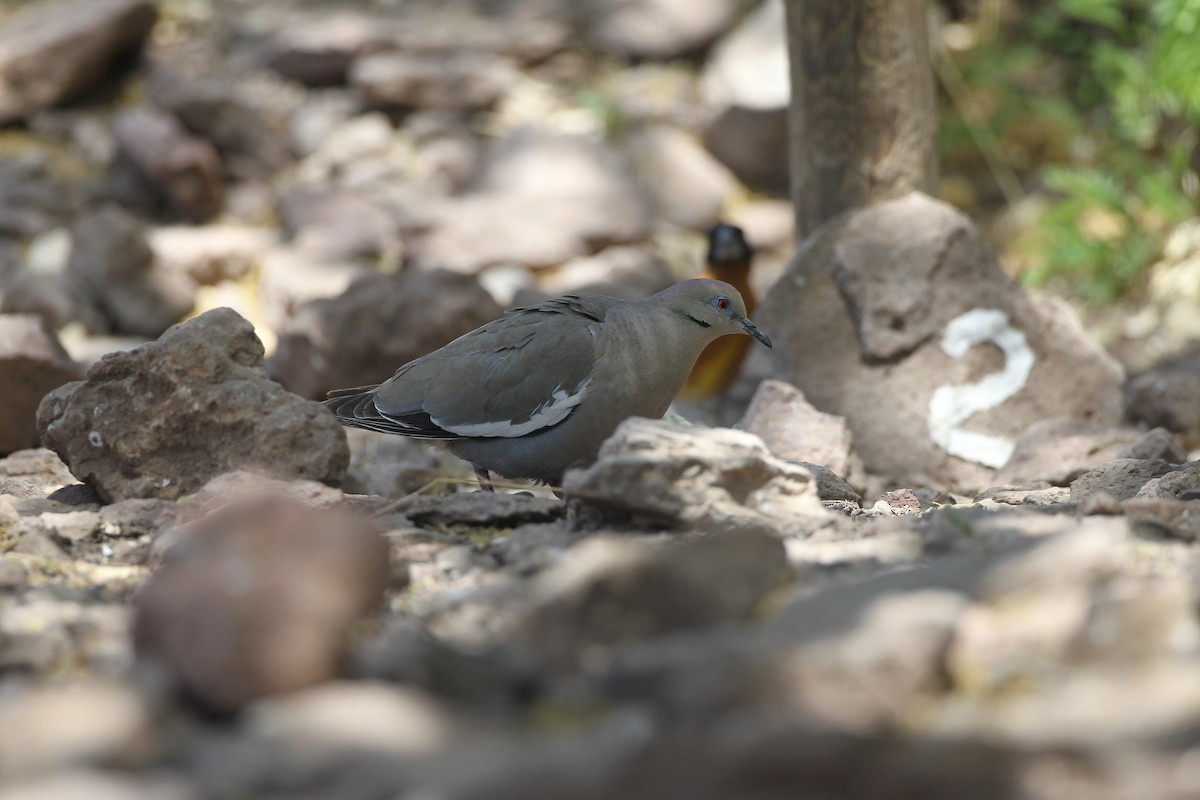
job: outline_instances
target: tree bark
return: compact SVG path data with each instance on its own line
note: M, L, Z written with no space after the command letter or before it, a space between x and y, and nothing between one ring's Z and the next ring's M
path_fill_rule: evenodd
M932 194L936 185L936 107L924 0L785 0L791 80L790 137L791 194L795 210L797 236L799 240L842 211L919 190Z

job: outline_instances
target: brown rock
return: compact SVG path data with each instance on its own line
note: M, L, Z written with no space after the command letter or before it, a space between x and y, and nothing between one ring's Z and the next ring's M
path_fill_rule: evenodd
M351 452L351 460L344 488L347 493L374 495L389 498L397 498L415 492L425 486L438 475L439 460L432 449L415 440L358 429L346 429L347 436Z
M68 267L69 273L86 288L114 332L151 337L158 336L192 310L194 286L188 276L158 267L146 239L144 227L137 218L113 204L81 217L76 223L72 233L73 244Z
M78 478L93 486L106 501L135 497L178 498L194 491L214 476L240 468L286 477L301 477L337 484L344 475L350 457L340 425L319 405L290 395L267 377L263 364L263 347L249 323L230 309L217 309L169 329L159 340L126 353L111 354L89 369L85 381L70 383L47 395L39 409L38 424L44 443L60 455Z
M624 142L634 161L637 176L643 190L652 201L658 214L673 223L692 230L706 230L719 222L725 205L737 186L736 180L729 170L705 150L696 139L681 129L661 124L644 126L632 132Z
M129 686L107 681L78 679L69 685L49 685L22 693L10 694L0 706L0 780L6 784L18 777L50 772L84 764L109 764L136 758L154 739L152 712L146 699L140 696Z
M134 636L139 652L161 659L193 697L213 710L231 712L260 697L293 691L335 677L344 654L351 625L381 604L389 575L386 542L364 522L342 511L320 511L284 498L269 497L223 507L194 524L172 549L136 597Z
M312 86L325 86L345 83L351 64L361 55L389 47L397 32L396 27L374 17L362 14L347 13L331 15L289 26L276 37L271 47L270 65L279 74Z
M1126 390L1126 414L1131 421L1151 427L1162 427L1180 435L1187 447L1192 448L1200 447L1200 373L1189 370L1167 368L1138 376L1130 381Z
M815 478L801 466L773 457L757 436L729 429L686 426L659 420L632 418L623 422L602 447L596 462L587 468L568 471L564 479L564 490L571 497L602 508L619 510L708 532L750 530L775 533L798 532L825 514L818 497Z
M1151 478L1138 489L1135 496L1139 498L1158 498L1191 500L1200 499L1200 462L1190 462L1175 468L1163 475Z
M517 635L535 649L552 666L598 669L607 659L607 651L670 632L701 628L747 618L769 593L785 583L789 575L783 544L771 536L742 531L662 546L624 537L591 537L565 553L557 566L538 577L533 589L535 596L532 607L517 625Z
M157 8L154 0L66 0L62 2L31 5L9 18L0 30L0 125L8 124L40 109L71 100L103 79L117 57L139 47L157 21Z
M1122 512L1130 522L1133 530L1142 535L1172 538L1191 543L1200 539L1200 517L1193 502L1179 499L1146 497L1140 494L1132 499L1125 501L1120 508Z
M523 61L540 62L566 45L570 32L570 9L557 2L517 2L494 3L485 13L472 13L473 6L443 5L412 7L412 14L405 16L410 7L401 7L387 16L364 13L360 10L317 13L288 26L273 42L270 64L278 73L313 86L344 83L351 66L357 59L381 52L397 51L425 56L458 52L507 56Z
M383 207L357 192L321 186L302 186L282 194L279 209L287 236L304 252L320 262L345 262L358 260L399 265L404 251L397 221Z
M1065 486L1085 472L1117 458L1163 458L1175 462L1186 456L1168 431L1161 429L1144 433L1135 428L1123 427L1108 428L1084 422L1059 419L1048 419L1033 423L1016 440L1012 456L995 477L999 484L1027 485L1045 482L1055 486Z
M419 108L477 110L492 107L514 82L515 72L508 60L467 52L450 55L424 55L408 52L393 52L362 57L355 61L349 70L349 83L359 91L367 104L378 107L409 109Z
M1178 437L1165 428L1158 427L1145 432L1135 441L1116 453L1116 458L1161 459L1173 464L1181 464L1187 461L1188 452Z
M630 299L643 299L674 284L678 279L664 261L648 248L637 246L613 246L591 255L574 258L553 271L538 276L538 288L548 296L556 296L573 291L583 291ZM528 304L523 299L520 304Z
M19 592L27 586L29 577L27 568L19 562L0 559L0 593L7 592Z
M822 502L840 502L849 503L855 506L862 506L862 497L850 484L826 467L822 465L808 462L795 462L812 474L816 482L818 497Z
M763 3L716 45L704 69L702 85L707 104L716 110L704 131L705 142L709 150L751 188L779 196L787 196L789 188L789 171L787 143L787 109L790 95L783 4L778 0Z
M740 424L741 428L760 437L777 457L791 461L820 464L854 485L864 486L865 477L862 464L853 449L853 437L844 418L819 411L808 402L803 393L785 381L769 380L760 384Z
M694 53L709 44L735 21L738 8L736 3L725 0L634 0L630 2L610 3L601 1L582 4L588 19L587 33L594 44L603 50L638 59L671 59Z
M278 345L270 363L271 374L290 390L309 398L322 398L332 389L380 383L390 377L399 367L502 315L502 310L473 277L442 270L429 272L408 271L393 275L373 274L357 279L340 297L315 300L301 307L280 332Z
M1104 493L1119 501L1133 498L1150 481L1173 471L1175 467L1161 460L1117 459L1085 473L1071 483L1071 502L1082 502L1094 495ZM1163 496L1158 493L1149 496Z
M1119 422L1121 368L1086 336L1066 306L1033 303L1000 269L965 216L919 193L847 214L810 238L760 305L758 324L776 339L776 347L767 357L775 376L795 384L818 409L846 417L867 470L899 480L978 488L992 483L993 470L1009 460L1017 436L1035 421L1054 416L1109 427Z
M164 226L148 231L147 242L159 268L185 275L198 285L214 285L224 281L240 281L254 268L260 265L275 240L275 234L268 229L249 226L212 224L203 226Z
M0 670L37 675L63 674L68 669L87 671L97 675L115 675L128 669L132 660L129 640L130 610L125 605L93 603L88 605L62 600L37 599L26 603L10 605L0 617ZM63 560L63 569L69 568L69 560Z
M286 137L280 135L285 123L240 90L239 76L220 71L207 75L158 63L147 79L148 96L155 105L174 116L188 131L211 142L234 173L241 177L267 177L287 164L291 158Z
M496 264L513 262L533 268L554 266L611 245L638 241L648 236L650 219L646 202L631 177L629 165L616 152L579 136L552 135L532 130L521 130L500 143L482 172L477 191L446 204L425 245L432 262L458 271L475 272Z
M219 156L211 144L188 133L172 115L150 108L139 108L120 112L113 123L115 136L121 152L150 184L168 201L175 211L196 222L207 221L219 213L224 201L224 169Z
M564 504L556 499L531 496L527 493L519 494L497 493L493 497L483 492L467 492L441 497L430 495L415 495L398 502L388 504L388 508L407 519L411 526L434 529L450 526L463 526L505 529L528 523L539 523L560 519L567 513Z
M703 133L706 147L745 184L752 189L776 196L786 196L789 187L786 155L787 149L787 118L785 109L754 109L731 105L715 117Z
M355 279L374 272L368 267L359 263L326 263L292 248L278 247L267 252L262 263L261 288L267 323L274 330L281 330L302 304L316 299L335 297L345 291Z
M79 377L79 368L69 357L50 328L42 318L32 315L0 314L0 398L0 456L38 445L36 420L37 406L48 391Z
M359 681L341 681L303 690L288 696L263 699L248 710L248 724L272 740L289 748L302 749L315 743L339 751L360 750L389 755L398 758L436 752L451 742L456 732L443 707L432 697L416 689L383 682Z

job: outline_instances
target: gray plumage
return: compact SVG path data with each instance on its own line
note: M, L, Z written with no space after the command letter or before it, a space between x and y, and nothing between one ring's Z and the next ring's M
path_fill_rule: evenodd
M685 281L642 301L626 301L598 295L571 294L533 306L512 309L503 317L461 337L442 348L402 366L391 379L377 386L334 391L324 403L344 425L445 442L451 451L480 468L511 477L557 483L567 469L592 463L603 441L629 416L661 417L675 397L704 346L722 334L748 333L770 347L770 340L746 318L743 300L733 287L717 280Z

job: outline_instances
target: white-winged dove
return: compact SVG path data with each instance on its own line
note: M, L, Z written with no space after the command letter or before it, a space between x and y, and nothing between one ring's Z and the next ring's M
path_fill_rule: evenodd
M630 416L661 417L677 394L701 351L716 338L729 334L749 334L770 348L772 342L747 318L743 299L734 287L718 280L700 279L683 282L641 301L625 301L600 295L570 294L534 306L511 309L505 316L464 335L440 349L403 366L380 386L333 391L325 404L344 425L445 442L452 452L473 464L485 490L490 470L506 477L558 483L566 469L590 464L619 423Z

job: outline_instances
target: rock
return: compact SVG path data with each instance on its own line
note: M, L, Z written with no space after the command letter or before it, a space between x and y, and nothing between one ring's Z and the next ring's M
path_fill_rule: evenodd
M33 252L33 243L44 244L35 238L52 232L58 225L68 205L67 190L53 177L51 160L47 153L38 148L32 148L27 152L9 153L0 164L0 235L35 239L30 247ZM19 259L19 249L6 245L0 248L0 265L15 264ZM49 247L51 255L61 251L61 247Z
M727 108L715 117L704 131L704 142L708 150L742 182L751 189L775 196L786 196L789 190L789 171L786 154L788 142L786 109L761 110L734 105Z
M69 258L72 248L72 234L65 228L55 228L41 234L31 241L25 259L15 266L11 276L0 275L0 310L7 313L26 313L41 316L55 330L60 330L73 322L79 323L90 333L107 332L108 324L87 287L69 272Z
M920 514L923 510L922 503L914 491L910 489L898 489L882 493L872 509L877 509L881 512L904 516L911 516Z
M192 310L194 286L187 276L159 268L155 263L153 253L146 241L144 226L134 217L116 205L110 205L83 216L76 222L72 234L73 243L68 268L71 277L85 286L115 332L152 337L158 336Z
M334 297L344 292L356 278L374 273L370 268L358 263L325 263L289 247L276 247L267 253L262 263L261 291L267 324L274 330L282 330L301 305L316 299Z
M636 130L626 137L624 144L632 156L638 180L647 196L651 199L657 214L669 221L682 227L695 230L706 230L720 221L723 209L737 186L736 180L726 167L716 160L691 136L682 129L664 125L649 125Z
M320 405L292 396L267 377L263 362L263 347L248 322L229 309L215 309L170 329L157 341L126 353L111 354L88 370L85 380L65 385L46 396L39 409L38 426L44 443L60 455L79 479L92 486L107 501L136 497L179 498L194 491L214 476L241 468L287 478L309 478L335 484L344 476L350 456L340 426Z
M992 484L993 470L1005 465L1014 450L1016 437L1037 420L1058 417L1110 428L1119 422L1121 370L1081 329L1073 313L1064 305L1030 300L1001 270L966 217L944 204L917 193L849 213L808 239L756 312L760 326L777 340L773 352L754 355L743 381L763 372L764 356L775 377L792 382L821 411L846 417L867 471L900 481L974 488Z
M258 698L294 691L335 677L346 646L349 627L381 604L389 577L386 542L363 521L340 510L320 511L288 499L270 496L225 507L202 518L176 543L136 597L134 635L139 653L163 661L189 694L211 710L233 712Z
M350 67L358 56L388 47L395 31L393 26L381 24L379 19L367 15L350 13L331 15L288 27L275 37L269 61L272 68L285 77L313 86L327 86L345 83Z
M1200 462L1193 461L1177 467L1166 473L1146 481L1136 492L1135 497L1156 499L1160 498L1190 500L1200 499Z
M40 599L10 606L0 616L0 668L9 674L20 673L45 676L70 670L86 670L97 676L114 676L129 668L132 662L129 634L130 611L127 607L109 604L84 605L77 602Z
M785 36L784 3L780 0L768 0L746 18L714 48L702 76L702 93L715 113L704 133L705 142L710 151L751 188L785 197L790 189L787 138L787 111L790 95L790 86Z
M863 466L853 449L853 437L844 418L821 412L812 406L798 389L785 381L769 380L760 384L739 425L742 429L757 436L767 443L773 455L784 460L818 464L849 481L852 485L863 486L865 481Z
M1119 501L1134 497L1151 480L1172 472L1175 467L1161 460L1125 459L1117 459L1087 472L1071 482L1071 502L1081 502L1100 493L1106 494Z
M157 4L152 0L67 0L28 6L7 19L0 29L0 126L26 117L35 111L71 100L102 80L119 57L141 46L157 20Z
M1165 428L1155 428L1145 432L1133 442L1116 453L1115 458L1162 459L1174 464L1181 464L1188 459L1188 452L1176 436Z
M404 250L397 221L379 205L358 192L321 186L302 186L282 194L280 201L280 211L286 235L306 254L319 261L334 262L365 261L397 266L401 263Z
M794 462L810 472L816 481L818 498L823 502L843 502L858 506L862 505L862 497L852 486L825 466L813 463L803 462Z
M1175 462L1187 457L1167 431L1160 429L1144 433L1135 428L1121 427L1108 428L1084 422L1059 419L1048 419L1033 423L1016 439L1012 456L996 475L996 481L1001 484L1028 485L1045 482L1055 486L1066 486L1082 474L1116 458L1164 458L1168 456Z
M265 178L284 167L291 159L286 137L280 135L284 127L283 119L271 115L271 110L244 93L238 76L229 73L201 74L176 67L158 63L146 80L149 99L159 108L174 116L188 131L212 143L232 173L244 178Z
M638 241L648 235L650 218L646 202L630 176L630 168L616 152L580 136L554 135L524 128L500 142L486 164L475 191L446 204L424 246L431 262L459 271L475 272L496 264L512 262L536 269L553 266L612 245Z
M180 777L169 775L133 775L127 771L92 769L74 769L61 771L12 783L0 791L0 800L198 800L201 796Z
M568 471L564 479L564 492L586 504L636 514L706 532L736 531L797 532L824 514L817 495L816 480L805 468L773 457L758 437L736 430L685 426L658 420L632 418L622 423L602 447L596 462L587 468Z
M538 657L555 669L599 669L611 658L610 651L663 634L729 623L747 618L769 593L785 583L789 575L783 544L769 535L747 531L736 531L668 545L653 545L637 539L608 536L590 537L567 552L558 565L536 578L531 609L516 625L516 636L538 652Z
M349 82L361 95L366 104L376 107L408 109L419 108L448 109L471 111L489 108L495 104L512 85L516 76L512 64L505 59L468 52L441 56L402 52L393 52L367 56L355 60L349 71Z
M435 529L448 526L464 526L499 528L511 528L522 524L547 522L563 518L567 509L558 499L503 493L490 496L485 492L455 493L446 497L417 495L389 505L393 512L406 518L412 526Z
M1189 449L1200 447L1200 373L1188 370L1167 368L1140 375L1131 380L1126 389L1126 415L1132 422L1151 427L1162 427L1179 435Z
M93 679L74 682L70 685L50 685L5 698L0 704L0 780L6 784L20 777L89 764L98 765L132 760L153 746L154 739L152 713L145 699L139 696L127 685Z
M557 296L573 291L583 291L631 299L643 299L674 284L678 279L660 257L646 247L630 246L613 246L594 254L572 259L557 269L539 276L538 287L549 296Z
M587 23L585 31L593 44L602 50L635 59L671 59L693 54L708 45L734 22L738 9L737 3L726 0L698 0L691 2L676 0L632 0L628 2L612 3L594 0L583 5Z
M568 44L570 9L554 2L514 2L493 3L482 15L474 5L428 6L398 8L392 14L376 15L355 11L313 14L295 21L273 40L270 64L281 75L315 86L345 83L350 68L358 59L380 52L400 52L430 56L451 53L466 53L507 56L525 62L539 63Z
M777 199L761 198L748 201L731 212L727 221L743 229L747 241L753 242L759 251L786 251L789 255L795 250L794 237L794 213L790 202Z
M1200 518L1196 513L1192 500L1148 496L1145 489L1162 478L1152 481L1134 498L1121 504L1121 511L1129 522L1133 531L1142 536L1159 539L1168 538L1190 543L1200 540ZM1167 477L1176 473L1169 473Z
M1047 506L1070 502L1070 489L1066 487L1049 487L1038 489L1031 489L999 485L987 488L973 497L974 502L991 501L997 503L1009 505L1022 505Z
M283 480L245 471L235 471L218 475L206 483L201 489L187 497L184 503L191 519L238 500L251 499L265 494L288 498L311 508L322 509L340 505L345 498L340 490L314 480ZM131 502L162 502L158 501L126 501Z
M290 390L309 398L323 398L330 389L381 383L403 364L439 348L459 336L501 316L502 310L472 277L442 270L427 272L407 271L392 275L372 274L358 279L337 298L315 300L301 307L279 333L279 343L270 363L271 374Z
M92 537L99 529L101 519L99 514L94 511L83 510L59 513L44 513L40 515L40 520L54 539L61 544L68 547L82 542Z
M188 133L172 115L150 108L140 108L119 112L113 123L115 136L121 152L156 192L164 198L174 211L195 222L205 222L218 214L222 208L225 190L223 165L216 151L211 144Z
M786 708L808 719L851 729L864 730L894 722L908 708L919 707L945 690L943 657L968 602L962 594L946 589L933 587L883 594L860 610L858 623L825 636L812 637L809 624L795 620L802 608L811 608L812 602L797 602L766 625L770 644L757 675L762 684L746 687L749 702L770 709ZM874 687L863 693L862 686Z
M71 360L46 322L38 316L19 314L0 314L0 395L5 399L0 405L0 456L38 445L36 418L37 406L45 394L63 384L79 377L79 367Z
M344 487L347 493L373 495L388 498L397 498L415 492L425 486L437 476L440 462L431 449L415 440L358 429L346 429L352 457Z
M239 225L210 225L201 226L169 226L154 228L147 233L146 239L158 267L187 277L198 285L214 285L221 282L242 280L253 268L259 266L275 241L275 235L269 229Z
M402 757L435 751L447 744L453 733L453 725L437 702L418 690L380 682L334 682L281 697L271 697L260 700L247 710L247 727L281 744L305 748L320 747L367 750Z

